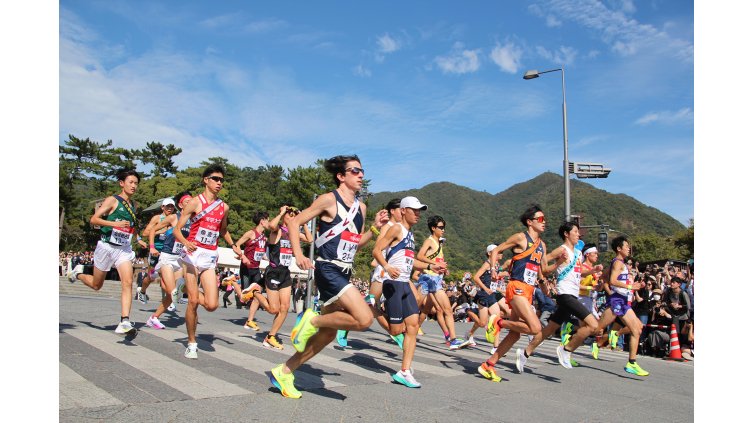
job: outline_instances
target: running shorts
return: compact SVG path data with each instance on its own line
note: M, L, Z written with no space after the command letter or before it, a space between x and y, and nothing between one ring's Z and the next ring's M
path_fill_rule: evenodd
M135 253L133 252L130 244L120 246L99 240L94 253L94 266L98 269L104 272L109 272L110 269L114 267L116 268L126 262L132 262L135 258Z
M535 287L520 281L514 280L510 280L507 286L505 294L506 299L508 304L511 304L512 299L516 296L522 296L526 298L528 302L532 305L533 301L533 296L535 289Z
M353 286L350 282L350 278L351 272L340 267L335 264L325 261L317 260L315 265L314 276L314 280L320 296L319 301L325 306L329 305L337 301L343 295L345 291Z
M587 308L578 301L578 297L568 294L561 294L556 297L557 308L549 319L549 320L554 322L561 326L566 321L573 315L579 320L583 321L587 316L591 314Z
M195 251L190 254L184 246L180 253L181 261L191 266L194 266L197 270L200 273L206 270L210 270L215 268L218 260L218 250L209 250L198 246Z
M292 280L289 268L285 266L275 267L268 266L265 271L264 278L265 286L267 290L277 291L292 286Z
M164 252L159 255L158 261L154 269L155 271L159 272L161 268L166 267L171 267L174 273L181 269L181 266L179 260L179 255Z
M405 318L419 313L418 305L412 290L407 282L396 281L385 279L383 283L383 295L385 298L385 310L388 322L391 324L399 324L403 322Z
M612 311L615 316L624 316L631 308L628 303L626 297L615 293L607 297L607 307L611 308Z
M443 289L443 278L439 275L435 275L421 274L416 285L420 287L420 292L424 295L437 292L438 289Z

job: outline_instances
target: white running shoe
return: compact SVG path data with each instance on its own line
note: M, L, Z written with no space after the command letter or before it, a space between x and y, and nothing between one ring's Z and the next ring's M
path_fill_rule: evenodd
M136 292L137 290L137 300L143 304L146 305L148 302L147 298L142 292L142 287L137 287Z
M147 320L146 325L148 326L155 329L165 329L165 326L160 322L158 318L152 316Z
M568 369L572 368L571 362L570 360L571 354L568 350L567 352L564 348L564 345L559 345L556 350L559 362L562 366Z
M180 297L178 295L178 288L174 288L171 293L172 305L174 306L175 303L177 303Z
M184 357L191 359L197 359L197 343L188 343L188 345L184 353Z
M468 342L467 346L472 347L478 346L474 340L473 336L468 336L467 338L467 342Z
M70 283L75 283L79 274L83 273L84 270L83 265L77 265L68 272L67 276L68 278Z
M496 352L497 348L496 347L492 347L491 351L490 349L490 354L492 355Z
M527 359L524 354L524 350L517 347L516 352L516 358L515 362L516 368L520 374L524 373L524 369Z
M136 330L133 326L129 320L125 320L120 322L120 323L114 331L118 334L127 334L135 331Z
M167 311L171 312L175 312L176 310L175 302L174 302L170 304L170 305L167 309Z

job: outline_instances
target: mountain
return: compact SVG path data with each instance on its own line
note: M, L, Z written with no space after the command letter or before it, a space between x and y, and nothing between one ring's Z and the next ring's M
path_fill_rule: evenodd
M559 245L558 228L563 221L564 209L563 176L547 172L528 181L520 183L494 195L447 182L432 183L421 188L404 191L375 193L369 200L371 210L379 209L391 199L412 195L428 206L428 210L422 213L420 220L414 229L418 249L429 234L426 223L429 216L439 214L447 223L445 253L451 271L461 269L474 272L485 258L485 249L488 244L504 242L511 235L524 229L518 218L532 202L540 205L547 217L547 227L543 237L549 250ZM581 215L581 226L608 224L611 229L630 235L649 233L668 236L686 227L672 217L623 194L613 194L576 179L570 182L572 214ZM585 242L596 242L598 229L581 228Z

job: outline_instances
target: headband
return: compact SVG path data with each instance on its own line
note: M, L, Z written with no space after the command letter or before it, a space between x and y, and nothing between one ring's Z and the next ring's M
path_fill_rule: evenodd
M178 202L178 204L182 203L183 201L186 197L191 198L192 198L191 196L186 194L187 195L182 196Z
M582 253L586 255L592 253L597 252L597 248L596 247L592 247L586 250Z

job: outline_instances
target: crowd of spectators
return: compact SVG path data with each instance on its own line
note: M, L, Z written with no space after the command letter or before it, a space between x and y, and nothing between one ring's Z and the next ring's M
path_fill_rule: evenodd
M70 251L61 251L59 254L59 276L65 276L69 267L72 268L80 264L83 265L93 265L93 251L76 252Z

